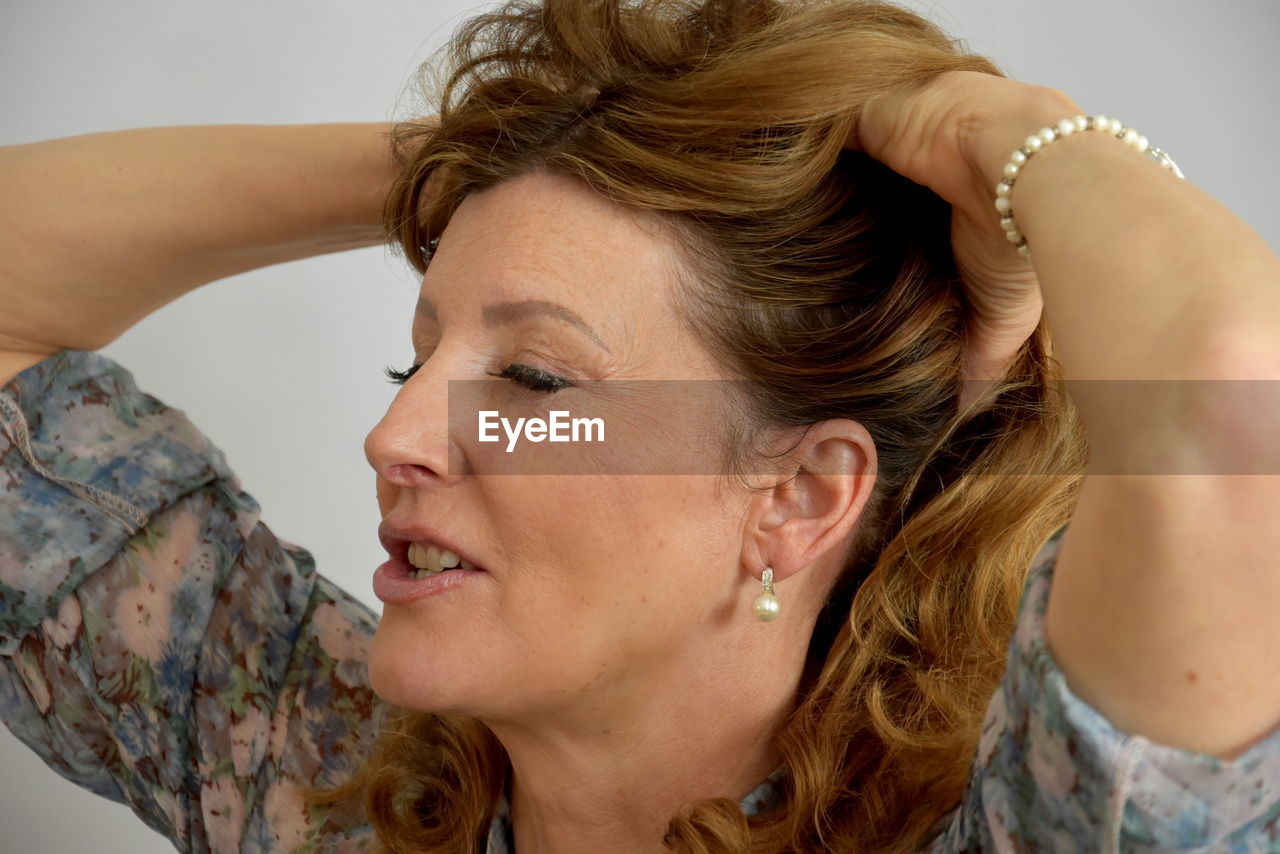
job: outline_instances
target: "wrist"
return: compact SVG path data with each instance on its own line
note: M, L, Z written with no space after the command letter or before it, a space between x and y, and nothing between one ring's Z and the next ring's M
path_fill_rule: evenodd
M974 116L958 124L958 144L963 156L988 193L994 195L994 187L1003 179L1003 171L1011 153L1018 149L1029 136L1048 126L1055 126L1059 121L1082 113L1081 108L1063 92L1048 87L1026 86L1023 96L999 114L989 112Z

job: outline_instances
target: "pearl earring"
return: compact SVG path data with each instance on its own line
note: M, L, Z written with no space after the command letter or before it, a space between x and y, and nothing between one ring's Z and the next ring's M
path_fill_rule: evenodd
M766 568L763 572L761 580L764 592L755 599L753 607L756 617L763 622L771 622L777 619L780 614L780 603L773 591L773 568Z

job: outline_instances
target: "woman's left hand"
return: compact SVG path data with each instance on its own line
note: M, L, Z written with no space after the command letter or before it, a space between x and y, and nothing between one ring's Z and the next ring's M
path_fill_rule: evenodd
M1043 304L1036 272L1007 239L994 207L995 189L1010 154L1031 134L1081 110L1061 92L983 73L958 71L944 73L871 102L861 113L846 144L850 148L864 151L910 180L929 188L952 206L952 246L968 306L961 411L985 389L985 381L1002 379L1039 322Z

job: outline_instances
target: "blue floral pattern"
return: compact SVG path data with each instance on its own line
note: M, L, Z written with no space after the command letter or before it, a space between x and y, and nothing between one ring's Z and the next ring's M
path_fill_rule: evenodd
M123 803L183 852L358 852L370 847L373 831L354 805L317 810L303 806L301 785L333 786L348 778L373 743L387 709L368 686L366 662L377 616L318 573L308 552L274 537L217 448L178 411L139 391L128 371L100 354L66 350L21 373L0 392L0 718L55 771L91 791ZM930 851L1280 852L1280 733L1229 762L1122 734L1071 692L1044 643L1044 612L1063 528L1046 543L1030 569L1003 681L992 699L964 800L939 826ZM748 815L781 806L777 773L741 802ZM488 854L511 854L511 831L505 799L499 806L489 836Z

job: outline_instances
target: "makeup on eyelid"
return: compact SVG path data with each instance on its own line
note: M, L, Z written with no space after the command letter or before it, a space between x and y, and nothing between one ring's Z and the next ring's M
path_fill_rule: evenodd
M476 359L467 361L466 367L451 371L450 380L475 379L485 376L506 379L534 391L544 391L549 393L606 379L610 372L610 366L602 364L594 354L583 351L567 353L559 357L549 355L546 348L535 351L525 344L517 347L505 347L495 351L504 355L494 360L484 353L476 353ZM404 369L389 368L384 372L392 382L401 385L436 355L437 347L415 347L415 355L410 366ZM424 349L427 355L419 357Z

